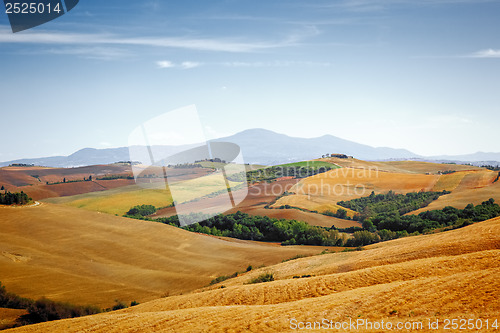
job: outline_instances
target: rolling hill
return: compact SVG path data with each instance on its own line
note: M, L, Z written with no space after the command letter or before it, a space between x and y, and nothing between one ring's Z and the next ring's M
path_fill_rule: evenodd
M385 193L391 190L397 193L403 193L425 191L450 191L452 193L441 197L426 207L412 213L417 213L432 209L441 209L447 206L451 206L462 209L469 203L478 204L490 198L500 201L500 183L497 178L500 173L482 168L467 165L443 164L415 161L372 162L355 159L330 158L321 160L337 164L343 168L333 170L303 179L288 190L292 195L283 196L272 205L273 209L286 205L323 212L328 210L335 211L340 207L335 204L340 201L346 201L370 195L373 190L376 194ZM355 213L348 211L350 217Z
M0 207L0 279L9 291L31 298L47 297L54 300L110 307L117 299L126 302L139 301L141 305L119 311L19 328L13 332L152 331L189 332L209 328L213 331L294 331L290 325L327 319L336 322L364 320L425 325L419 331L445 332L443 325L446 319L494 320L500 311L498 274L500 270L500 217L448 232L403 238L367 246L363 251L319 254L325 247L285 246L202 235L158 223L129 219L91 211L115 208L123 211L138 199L168 201L168 193L157 193L150 189L122 185L116 188L47 200L37 207ZM460 208L471 202L476 204L491 198L500 199L498 172L472 166L411 161L374 162L350 158L327 158L317 160L317 164L334 163L339 168L302 179L283 179L255 184L249 188L249 195L236 210L244 210L250 214L302 219L312 224L328 226L341 223L357 223L298 209L264 209L284 190L291 192L275 201L274 208L287 204L312 210L334 210L337 201L390 190L401 193L425 190L448 190L452 193L442 196L423 209L437 209L450 205ZM36 183L52 177L79 177L93 171L128 172L124 166L95 166L75 169L26 168L3 168L0 176L14 184L27 189L45 186ZM208 282L221 275L229 275L240 271L239 276L211 286ZM2 310L4 323L9 325L21 311ZM255 284L249 282L265 274L272 274L275 281ZM341 193L319 194L313 191L327 187L341 189ZM429 321L440 320L440 330L426 330ZM176 212L170 207L159 211L157 216L169 216ZM77 186L95 183L89 181L54 185ZM296 255L315 256L281 262ZM247 265L264 267L245 272ZM365 189L363 195L354 191L358 185ZM364 331L384 332L388 330L369 329ZM212 201L202 203L209 208ZM193 177L182 173L178 177Z
M219 238L197 234L159 223L134 220L65 206L44 203L35 207L0 207L0 280L7 289L24 297L37 298L44 296L51 299L79 304L92 304L104 307L112 306L117 299L127 302L134 300L141 302L169 295L184 293L206 285L213 279L221 275L229 275L237 271L244 271L248 265L258 266L274 264L297 255L319 254L324 248L310 247L283 247L279 245Z
M484 330L487 319L490 326L497 319L500 308L500 282L497 277L500 272L500 218L444 233L418 236L390 241L369 246L362 252L338 253L299 259L252 271L236 278L223 282L225 288L216 285L187 294L159 299L128 309L69 320L44 323L12 330L12 332L36 332L40 331L63 332L119 332L126 331L143 332L154 331L177 332L210 331L230 331L287 332L296 331L294 325L318 322L337 323L378 323L378 328L363 326L357 330L369 332L387 332L386 326L380 330L380 322L390 323L395 331L428 332L448 332L445 326L447 320L455 319L482 325ZM273 273L276 280L272 282L253 284L247 282L263 273ZM345 328L330 326L334 332L346 332ZM440 324L438 329L430 329L429 322ZM397 325L402 325L403 329L396 330ZM305 275L310 277L293 278Z

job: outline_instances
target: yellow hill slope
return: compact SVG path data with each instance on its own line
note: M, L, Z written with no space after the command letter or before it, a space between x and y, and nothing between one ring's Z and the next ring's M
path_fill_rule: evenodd
M336 204L340 201L346 201L370 195L373 190L376 194L392 191L399 193L426 191L452 191L449 195L443 196L426 207L414 213L418 213L425 210L441 209L447 206L453 206L457 208L463 208L470 203L478 204L490 198L500 200L500 183L497 179L499 173L487 169L464 165L437 164L433 163L409 161L393 162L370 162L353 159L334 159L336 164L343 167L303 179L288 190L292 195L283 196L272 205L273 209L287 205L321 212L330 211L335 212L341 207ZM347 210L347 216L354 216L355 212Z
M277 245L212 237L193 233L159 223L135 220L68 207L44 203L40 206L19 208L0 207L0 280L7 290L25 297L36 298L44 296L51 299L79 304L92 304L104 307L111 307L117 299L126 302L134 300L142 302L166 295L174 295L202 287L218 276L245 270L248 265L258 266L274 264L297 255L318 254L324 248L310 247L282 247Z
M461 229L444 233L400 239L367 247L366 251L332 254L300 259L257 270L223 283L227 287L219 290L217 286L190 294L160 299L120 311L63 321L46 323L18 329L12 332L75 332L82 331L113 332L132 331L137 332L160 331L182 332L205 331L238 331L273 332L291 331L298 322L317 322L325 324L324 319L339 323L353 321L366 324L356 331L387 332L388 328L370 328L366 321L373 323L390 322L394 330L399 323L413 325L413 329L398 331L441 332L454 331L444 329L445 319L483 320L488 319L490 324L500 316L500 279L500 217ZM246 284L250 279L266 272L273 273L278 280L272 282L257 284ZM439 329L431 331L428 327L429 319L433 322L439 319ZM292 275L312 274L309 278L292 279ZM349 331L341 328L329 330L340 332Z

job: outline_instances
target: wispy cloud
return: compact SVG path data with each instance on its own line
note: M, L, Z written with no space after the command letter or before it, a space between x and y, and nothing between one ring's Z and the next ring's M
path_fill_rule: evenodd
M168 48L177 48L202 51L235 52L257 52L263 50L293 46L306 38L319 33L315 28L310 26L306 27L302 30L292 32L281 40L273 41L269 40L261 41L249 41L244 38L203 38L181 37L124 37L119 35L98 33L94 34L77 33L73 33L53 31L27 31L23 33L13 34L8 26L0 26L0 43L35 44L76 45L111 45L134 46L144 46Z
M406 5L424 6L429 5L465 4L467 3L474 4L491 2L495 2L497 0L344 0L336 2L326 2L322 4L314 4L310 6L325 8L332 8L358 12L367 12L383 10L391 6Z
M500 50L488 49L484 50L482 50L469 55L466 57L473 58L500 58Z
M156 64L159 69L173 68L190 69L198 67L202 65L203 64L199 62L185 61L179 64L166 60L161 60L163 61L157 61Z
M189 69L196 68L202 66L206 66L244 68L254 68L277 67L329 67L333 64L329 62L299 61L280 61L258 62L246 62L236 61L220 62L206 63L189 61L185 61L180 63L176 63L168 60L163 60L155 62L159 69L175 68L180 69Z
M302 61L282 61L260 62L243 62L236 61L232 62L225 62L220 64L227 67L290 67L294 66L313 67L328 67L332 65L330 62L324 62Z
M181 63L181 67L184 69L190 69L198 67L202 65L201 63L197 62L186 61Z
M500 58L500 49L486 49L482 50L467 54L451 55L439 55L417 56L413 56L410 58L417 59L485 59L489 58L491 59Z
M165 61L157 61L156 63L158 67L158 68L163 69L168 68L172 68L176 66L175 64L170 61L169 61L163 60Z
M89 59L106 60L113 60L119 58L126 58L132 56L129 52L125 50L120 48L106 47L78 47L67 47L51 48L46 50L47 53L54 54L59 54L74 55Z
M273 22L275 23L281 19L281 18L269 16L258 16L252 15L230 14L217 14L219 15L205 16L199 18L202 19L214 20L233 21L264 21Z

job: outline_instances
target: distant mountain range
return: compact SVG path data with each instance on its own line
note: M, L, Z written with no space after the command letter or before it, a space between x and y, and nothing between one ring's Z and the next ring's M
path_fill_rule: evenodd
M401 149L385 148L376 148L346 140L330 135L326 135L316 138L305 138L291 137L286 135L263 129L252 129L243 131L231 136L214 140L212 141L222 141L231 142L239 145L243 153L244 158L246 162L265 165L313 159L318 158L325 154L340 153L353 156L360 159L369 160L378 160L394 158L415 158L419 156L407 150Z
M469 162L475 164L500 164L500 153L486 153L480 152L468 155L423 157L406 150L383 147L374 147L346 140L330 135L326 135L316 138L303 138L293 137L263 129L249 129L228 137L212 140L216 142L229 142L239 145L246 163L270 165L318 158L325 154L339 153L349 155L362 160L399 160L406 159L454 162ZM68 156L58 156L0 162L0 166L7 166L15 163L54 167L71 167L101 164L106 164L130 160L128 147L101 149L88 148L82 149ZM188 146L155 146L155 150L160 150L167 154L174 154L189 148Z

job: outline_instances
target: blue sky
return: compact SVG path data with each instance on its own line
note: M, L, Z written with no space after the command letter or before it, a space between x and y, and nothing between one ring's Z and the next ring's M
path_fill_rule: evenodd
M500 19L500 1L464 0L418 0L258 1L142 1L136 2L83 0L72 11L56 20L30 30L12 34L5 13L0 13L0 128L5 139L0 142L0 162L17 158L68 154L85 147L101 148L126 146L129 133L138 125L165 112L192 104L197 105L207 137L220 137L250 128L265 128L293 136L314 137L329 134L369 145L409 149L421 155L461 154L483 151L500 152L498 124L500 120Z

